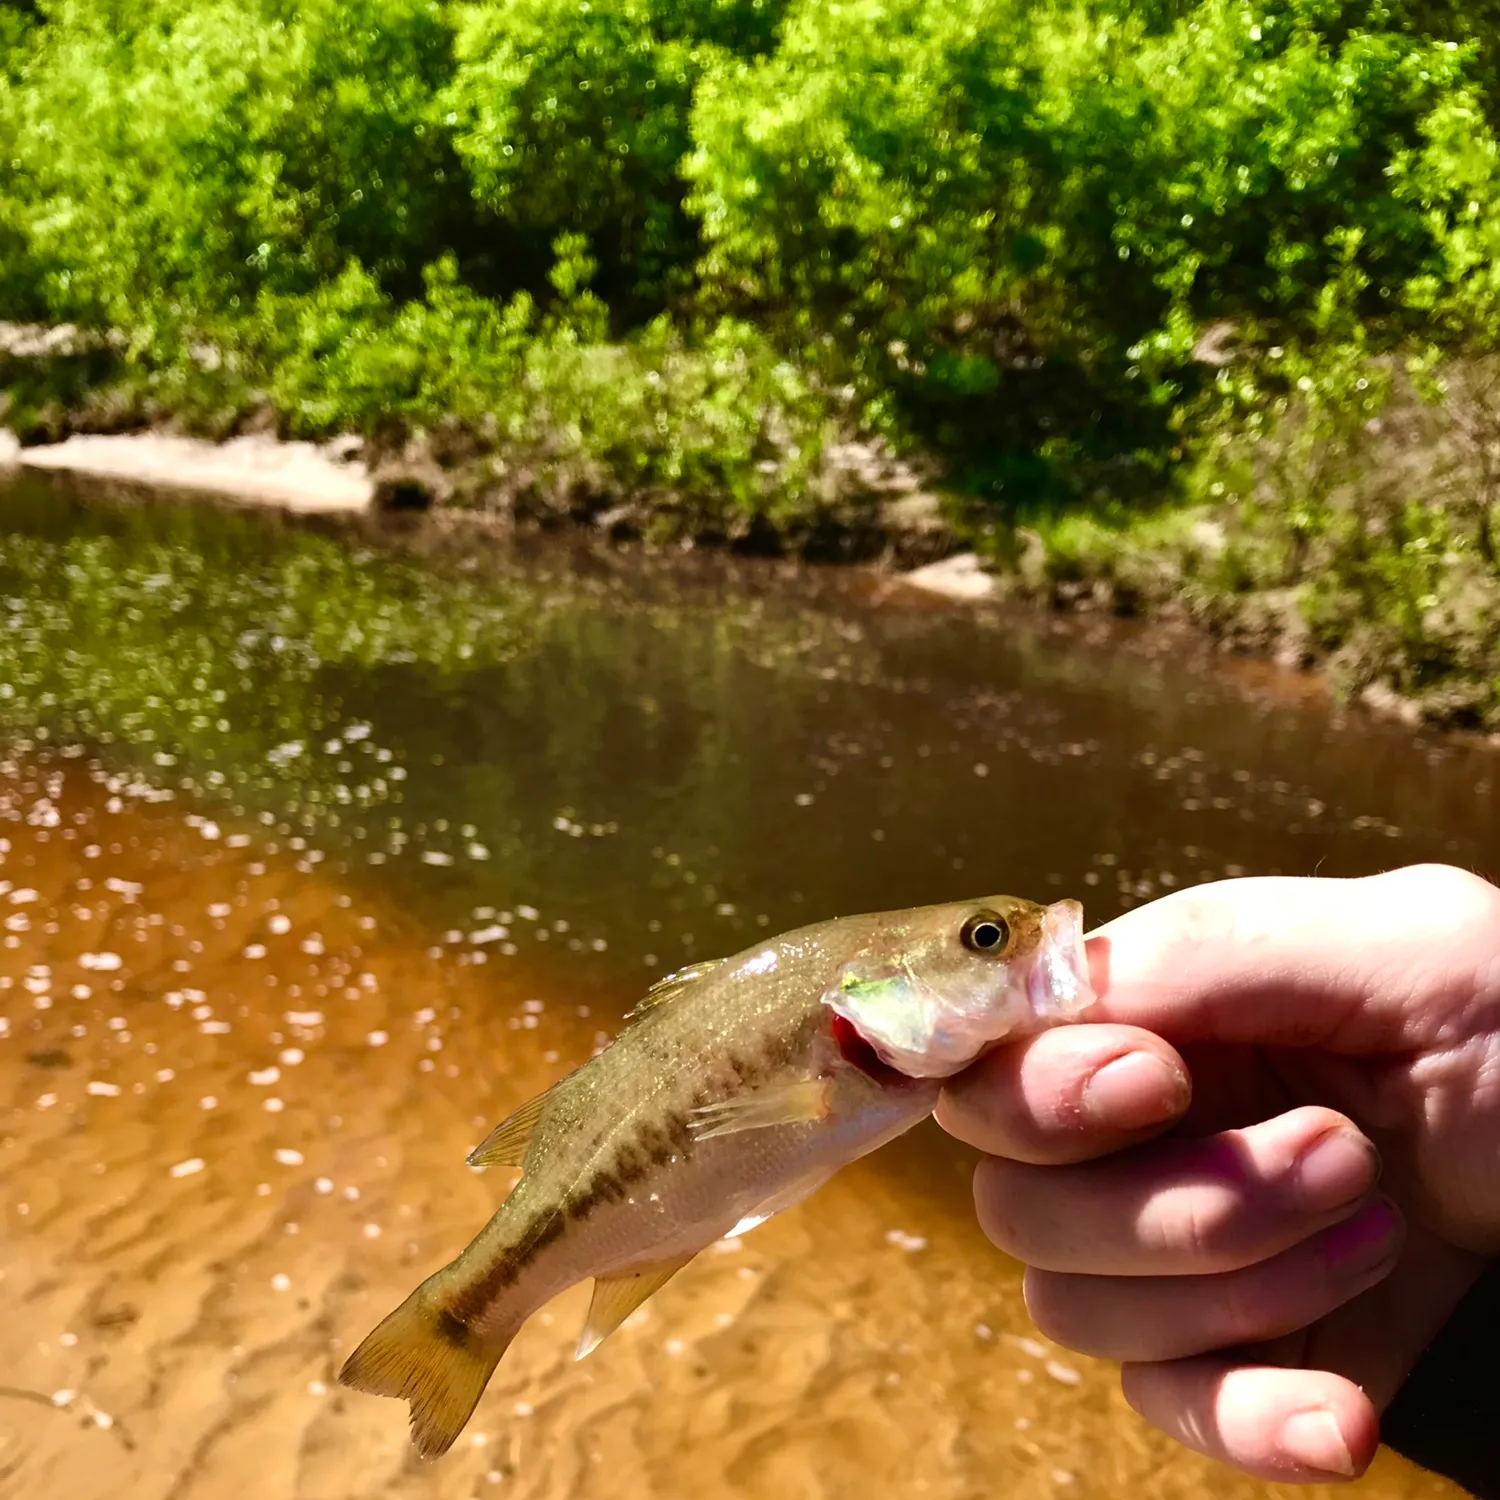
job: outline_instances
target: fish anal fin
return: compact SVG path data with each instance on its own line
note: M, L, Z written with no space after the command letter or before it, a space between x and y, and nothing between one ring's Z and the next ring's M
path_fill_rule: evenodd
M424 1459L436 1459L450 1448L469 1419L509 1342L478 1341L462 1322L431 1302L421 1287L367 1336L345 1363L338 1376L340 1383L358 1391L408 1400L413 1445Z
M520 1106L494 1128L488 1137L468 1155L467 1162L471 1167L510 1166L523 1166L530 1139L549 1101L553 1089L549 1089Z
M704 1140L749 1130L822 1120L831 1113L830 1081L820 1077L793 1080L752 1090L694 1110L690 1126L695 1139Z
M653 985L625 1019L630 1020L638 1018L647 1012L677 999L690 987L725 963L726 959L713 959L699 962L664 976Z
M581 1360L593 1351L641 1305L693 1258L691 1253L644 1266L634 1271L596 1278L590 1305L575 1357Z

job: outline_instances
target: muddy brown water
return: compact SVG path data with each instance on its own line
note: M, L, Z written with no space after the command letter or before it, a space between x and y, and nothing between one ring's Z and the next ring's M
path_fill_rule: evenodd
M1495 870L1500 844L1494 753L1340 717L1303 683L1207 660L1191 644L1154 634L974 614L857 577L550 545L509 552L419 531L392 539L32 481L0 493L0 1427L0 1497L45 1497L699 1497L1262 1496L1272 1491L1171 1448L1124 1408L1112 1372L1037 1340L1020 1307L1017 1270L983 1242L968 1210L969 1155L928 1126L843 1174L805 1205L705 1254L583 1364L570 1357L587 1294L569 1293L527 1326L455 1451L435 1466L410 1457L401 1406L341 1391L334 1372L365 1330L483 1223L505 1181L468 1172L462 1157L496 1119L589 1055L660 972L819 915L999 890L1080 894L1097 920L1168 889L1242 870L1353 874L1424 857ZM1454 1492L1383 1454L1362 1493L1429 1500Z

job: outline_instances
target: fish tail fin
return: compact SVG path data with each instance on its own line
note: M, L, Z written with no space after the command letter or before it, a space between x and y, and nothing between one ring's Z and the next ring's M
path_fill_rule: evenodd
M460 1319L434 1301L427 1286L419 1288L369 1334L347 1360L339 1374L340 1383L360 1391L408 1400L413 1443L422 1457L433 1460L447 1451L466 1425L508 1345L513 1333L498 1341L478 1339Z

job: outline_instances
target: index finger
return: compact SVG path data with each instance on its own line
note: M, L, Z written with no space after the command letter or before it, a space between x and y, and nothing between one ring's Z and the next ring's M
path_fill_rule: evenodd
M1192 1094L1187 1067L1168 1044L1149 1032L1127 1026L1079 1024L1059 1027L1019 1043L995 1049L970 1068L946 1082L936 1110L937 1122L950 1134L990 1154L1040 1166L1086 1161L1137 1143L1166 1128L1186 1111Z

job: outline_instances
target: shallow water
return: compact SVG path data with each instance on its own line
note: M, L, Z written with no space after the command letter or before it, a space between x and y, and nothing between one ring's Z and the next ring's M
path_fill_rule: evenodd
M434 1467L408 1457L402 1407L340 1391L333 1372L372 1323L484 1222L505 1182L467 1172L461 1158L497 1118L589 1055L660 972L820 915L995 891L1081 894L1095 921L1172 887L1243 871L1357 873L1424 857L1496 870L1500 838L1494 754L1339 717L1296 680L1216 662L1161 634L974 615L860 577L550 545L506 553L425 531L382 540L33 482L0 496L0 1287L0 1496L824 1496L1265 1495L1151 1437L1119 1402L1112 1373L1036 1341L1019 1306L1017 1273L984 1243L967 1212L968 1155L929 1126L842 1175L802 1207L702 1257L584 1364L570 1358L586 1295L570 1293L523 1332L455 1453ZM1386 1500L1451 1493L1386 1455L1363 1491Z

